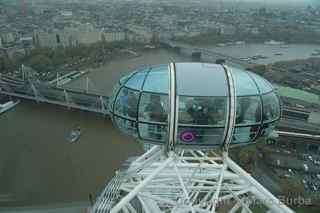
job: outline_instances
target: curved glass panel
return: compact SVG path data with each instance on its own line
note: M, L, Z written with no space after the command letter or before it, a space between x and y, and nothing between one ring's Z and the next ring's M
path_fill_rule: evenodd
M136 73L136 71L134 71L126 75L121 78L120 79L119 81L121 85L127 82L127 81L130 77Z
M144 70L146 71L137 72L126 82L125 86L129 88L131 88L137 90L141 90L143 83L147 73L148 73L148 70Z
M235 128L233 137L232 144L245 143L247 143L253 141L256 137L259 132L259 130L260 126L252 126L248 127L237 127Z
M113 107L116 96L117 95L120 88L121 87L119 83L117 83L113 88L113 90L108 102L109 111L112 112L113 112Z
M114 116L114 121L119 129L123 132L127 134L132 135L136 137L137 137L137 133L136 122L129 120L117 117L118 116Z
M226 119L227 103L227 99L222 97L193 97L179 96L179 124L206 125L210 125L224 127Z
M165 142L167 137L167 126L155 124L153 124L139 123L139 132L141 139L150 140L154 141Z
M115 103L115 111L114 109L115 114L134 119L136 119L137 115L138 100L139 96L139 92L134 91L126 88L122 88L119 93Z
M227 96L228 92L228 86L226 78L224 68L220 65L213 64L193 63L177 63L176 66L177 95L194 96Z
M224 133L224 128L211 128L191 127L184 127L180 126L179 125L177 138L178 144L188 145L201 146L210 146L221 145Z
M261 123L261 119L262 115L261 110L262 112L261 101L261 100L259 96L251 96L247 97L237 97L236 125L250 125L254 124Z
M266 80L260 76L254 73L248 71L247 73L248 73L253 77L255 81L258 86L261 93L267 93L272 91L273 90L273 86Z
M168 116L168 97L167 95L163 95L152 93L142 93L140 100L139 107L139 121L146 121L159 122L163 122L161 123L167 122Z
M264 122L268 122L276 120L280 118L280 107L279 100L275 93L271 92L273 93L266 94L262 96L263 104L263 111L264 109L263 116L263 120Z
M163 93L168 94L169 90L169 73L167 67L168 66L160 66L162 67L153 68L149 73L146 79L143 89L145 91L159 93Z
M238 96L257 95L259 94L259 92L255 83L252 79L247 72L234 68L229 68L233 75L234 80L235 84L235 89L237 97Z

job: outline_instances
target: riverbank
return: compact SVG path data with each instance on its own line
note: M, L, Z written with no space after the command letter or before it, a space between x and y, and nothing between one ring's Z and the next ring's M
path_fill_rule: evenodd
M192 61L192 58L184 55L181 55L173 51L163 48L157 48L139 52L139 56L135 57L127 58L122 58L118 57L111 61L97 68L93 68L88 74L72 81L64 86L67 88L76 89L80 90L86 88L87 82L87 76L89 80L89 91L95 93L111 96L112 89L116 82L123 76L127 74L140 67L156 64L167 64L171 62L183 62Z
M320 73L318 69L320 65L320 58L310 58L306 59L302 59L292 60L280 61L263 66L252 67L253 70L255 70L269 80L277 84L290 87L308 92L315 94L316 95L308 94L304 94L300 92L288 91L289 95L292 96L299 96L303 99L308 99L315 104L319 104L320 98L316 96L320 94ZM287 93L287 91L283 92Z
M220 47L215 46L217 45L212 45L208 44L204 45L199 45L199 47L204 48L227 55L240 59L251 58L256 58L250 61L256 64L263 64L265 65L279 61L284 61L300 59L307 59L313 57L320 57L312 55L316 50L320 49L320 45L312 44L299 44L277 45L271 45L260 43L256 43L254 44L232 45Z

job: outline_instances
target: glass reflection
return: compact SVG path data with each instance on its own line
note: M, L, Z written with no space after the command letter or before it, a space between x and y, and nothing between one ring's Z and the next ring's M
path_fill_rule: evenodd
M147 73L147 71L141 71L143 72L138 72L133 75L126 83L125 86L133 89L140 90L141 88Z
M260 127L258 126L250 126L248 127L237 127L235 128L233 138L232 143L236 144L237 143L247 143L253 141L256 137L259 131Z
M270 93L262 96L264 113L263 114L263 118L264 122L268 122L273 121L279 118L280 116L280 109L279 100L275 93Z
M218 97L191 97L179 96L179 123L183 124L206 125L220 126L224 126L226 118L227 99Z
M162 123L167 122L168 115L168 96L166 95L162 95L151 93L142 93L139 106L139 120L144 121L160 122Z
M121 85L122 85L127 82L127 81L130 77L136 73L137 72L133 72L129 74L122 77L119 81Z
M162 66L157 69L155 68L150 72L149 73L146 79L143 90L145 91L159 93L168 93L169 89L169 76L167 68L167 66Z
M112 111L113 111L113 107L116 96L117 95L120 88L120 84L119 83L115 85L112 91L112 93L109 99L109 110Z
M178 143L186 145L197 145L201 146L210 145L221 145L224 129L222 128L210 128L184 127L180 126L178 130L178 134L177 137Z
M239 125L247 125L256 124L260 122L261 122L261 102L260 97L254 96L250 97L238 97L237 99L236 124Z
M230 69L233 75L235 83L236 90L236 94L237 96L254 95L258 95L259 93L259 92L255 83L252 79L247 72L235 68L231 68L233 69Z
M254 73L250 72L248 72L254 79L256 83L259 88L260 92L265 94L266 93L271 92L273 90L273 86L263 78L260 76Z
M179 102L178 109L178 122L177 145L190 145L190 147L203 146L221 146L224 134L224 127L227 121L228 97L224 69L215 66L206 66L191 64L181 64L175 67L181 71L177 70L177 98ZM169 85L168 65L161 65L142 69L124 77L120 81L115 87L110 97L109 108L115 123L120 129L126 133L137 137L139 132L140 139L151 141L161 144L167 140L167 127L169 107L168 99ZM232 72L235 82L237 99L236 108L237 106L236 123L232 144L244 144L255 140L259 132L264 133L270 129L269 125L280 117L279 98L273 93L269 93L272 89L272 85L261 77L253 73L247 72L243 72L239 69L232 68ZM213 90L209 89L204 83L207 77L212 74L212 69L219 69L214 72L215 77L210 79L210 86ZM200 81L203 85L194 85L194 81L195 75L201 75ZM198 69L202 72L193 72ZM258 130L263 126L261 131ZM211 84L213 79L214 84Z
M118 128L125 133L130 135L137 136L137 133L136 122L129 120L120 118L116 116L115 115L114 120Z
M140 136L142 139L156 141L160 141L164 142L166 140L167 130L167 126L155 124L153 124L139 123L139 132Z
M138 99L139 93L135 91L127 89L128 88L122 88L121 91L120 91L115 104L115 114L123 116L128 117L135 119L137 116Z

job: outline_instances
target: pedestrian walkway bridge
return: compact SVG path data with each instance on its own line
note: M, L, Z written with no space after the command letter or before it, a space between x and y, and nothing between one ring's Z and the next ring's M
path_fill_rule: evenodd
M44 83L34 79L29 79L23 80L19 78L6 75L2 74L0 77L0 94L3 94L18 98L20 98L40 102L64 106L70 109L77 109L92 112L100 113L104 115L108 114L107 106L108 100L107 96L94 93L91 93L85 89L81 91L80 90L61 88L48 83Z

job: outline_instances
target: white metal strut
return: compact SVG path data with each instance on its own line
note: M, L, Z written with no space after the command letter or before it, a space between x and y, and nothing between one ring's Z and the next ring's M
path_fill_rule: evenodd
M203 213L222 212L237 212L240 208L242 212L254 212L255 204L261 205L265 207L266 211L277 213L292 213L293 211L281 202L232 160L224 152L222 156L209 155L200 151L186 151L171 152L168 157L164 153L164 149L156 146L134 161L122 177L121 184L118 191L114 192L122 196L112 196L119 199L113 201L113 208L103 209L97 202L90 212L109 212L113 213L122 212L136 213L185 212Z

